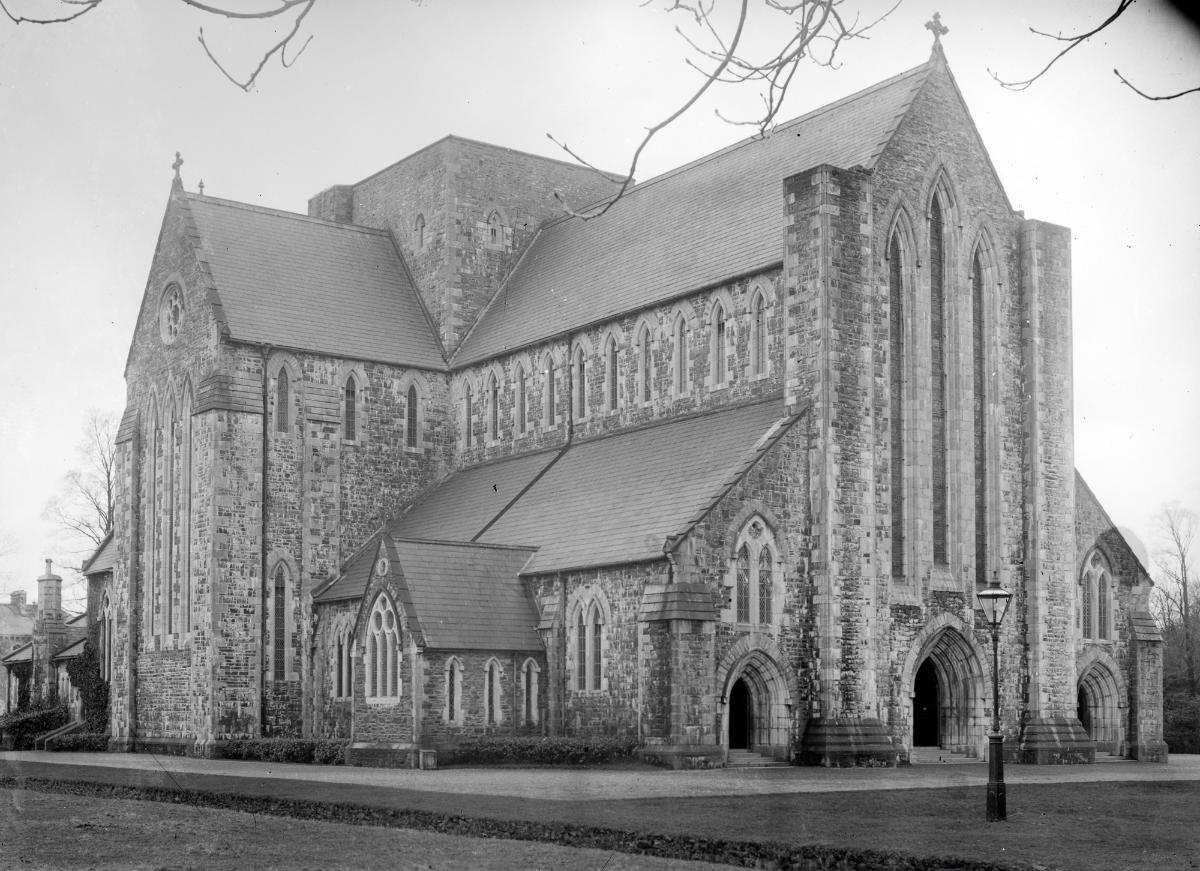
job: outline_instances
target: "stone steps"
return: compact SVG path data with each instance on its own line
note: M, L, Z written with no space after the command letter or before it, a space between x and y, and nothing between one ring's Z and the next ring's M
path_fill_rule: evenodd
M936 747L913 747L910 752L909 760L911 764L935 764L980 762L987 761L978 757L970 756L965 753L955 752Z
M789 763L747 750L731 749L728 753L726 767L733 768L761 768L790 767Z

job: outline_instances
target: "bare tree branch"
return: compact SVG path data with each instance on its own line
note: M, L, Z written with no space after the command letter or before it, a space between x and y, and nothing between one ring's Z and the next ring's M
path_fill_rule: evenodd
M1119 0L1116 10L1098 26L1089 31L1071 36L1055 35L1029 27L1031 33L1068 44L1060 51L1037 73L1031 77L1020 81L1005 81L989 68L988 72L1001 86L1014 91L1025 90L1044 75L1067 54L1092 37L1111 26L1136 0Z
M1200 92L1200 86L1187 89L1173 94L1167 95L1154 96L1146 93L1135 86L1118 71L1115 67L1113 71L1120 81L1140 96L1148 100L1155 101L1173 100L1191 93L1195 93Z
M684 62L703 77L701 84L666 118L648 129L634 151L624 178L605 177L621 185L613 196L595 208L581 211L571 207L559 193L554 194L568 215L589 221L605 214L625 195L633 183L640 158L654 136L689 111L714 84L756 84L761 87L762 111L753 119L731 120L717 110L715 115L728 123L755 127L758 135L765 135L774 124L801 62L806 60L818 66L837 68L837 51L845 41L860 38L899 7L900 0L871 23L860 26L857 15L848 25L839 10L845 0L761 0L766 11L779 14L771 21L772 34L782 30L789 35L764 58L752 58L739 52L750 16L750 0L741 0L737 19L727 40L713 18L717 0L674 0L664 11L684 13L700 33L693 36L680 27L675 30L694 55ZM579 163L596 171L596 166L550 133L546 136ZM779 15L786 17L788 22L780 27Z
M1195 513L1176 504L1165 506L1158 519L1159 534L1166 544L1156 555L1156 562L1160 570L1160 582L1156 588L1169 616L1178 616L1178 622L1164 627L1169 630L1179 626L1183 642L1183 660L1188 690L1192 696L1200 695L1200 686L1197 682L1197 671L1194 633L1196 629L1195 597L1198 591L1193 589L1194 580L1191 575L1190 554L1200 523Z
M297 60L311 41L311 35L306 39L290 62L286 59L286 49L297 34L303 21L315 4L317 0L282 0L284 5L276 9L260 13L234 13L208 6L192 0L181 0L184 4L201 9L208 13L236 19L269 18L274 17L297 6L301 9L288 32L266 52L261 57L255 68L245 80L236 79L211 51L205 37L203 27L199 30L198 41L213 64L228 80L248 93L253 87L258 76L272 57L279 54L282 67L288 68Z
M10 10L5 0L0 0L0 8L13 23L18 25L24 23L44 25L65 23L81 17L97 8L105 0L57 0L61 5L82 7L79 10L68 15L56 18L40 18L21 15L14 15Z
M46 507L45 514L73 539L80 543L87 543L77 551L93 551L100 545L111 530L114 516L116 473L115 422L113 416L92 411L85 426L83 438L78 447L79 465L64 475L61 491Z

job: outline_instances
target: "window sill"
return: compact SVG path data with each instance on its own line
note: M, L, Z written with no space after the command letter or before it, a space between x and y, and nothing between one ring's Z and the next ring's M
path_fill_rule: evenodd
M365 703L370 707L395 707L399 705L401 700L399 696L377 697L365 697Z

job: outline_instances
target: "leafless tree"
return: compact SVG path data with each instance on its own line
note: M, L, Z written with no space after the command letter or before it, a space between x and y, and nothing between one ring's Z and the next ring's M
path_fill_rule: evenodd
M112 528L116 479L115 416L91 410L85 424L84 433L78 448L78 464L64 476L60 493L47 504L46 513L78 547L75 553L90 554L101 544Z
M1020 80L1005 80L991 70L988 71L998 83L1004 87L1016 91L1025 90L1045 75L1064 57L1076 48L1110 28L1126 13L1136 0L1119 0L1116 9L1105 19L1092 29L1072 35L1055 34L1029 27L1031 33L1064 44L1062 48L1050 59L1040 71L1028 78ZM1191 93L1200 92L1200 86L1189 88L1172 94L1158 95L1148 94L1131 83L1118 69L1114 68L1113 73L1124 84L1143 98L1155 101L1176 99Z
M1158 530L1163 544L1155 557L1160 576L1156 588L1160 614L1168 634L1178 631L1183 641L1183 658L1188 691L1194 696L1200 693L1196 678L1195 634L1198 615L1195 611L1198 584L1190 564L1190 551L1195 538L1198 523L1196 513L1173 503L1165 507L1158 518Z
M717 22L719 0L671 1L665 12L682 16L687 24L675 26L690 54L684 61L701 76L695 91L661 121L647 129L635 149L624 177L606 176L619 186L614 196L597 207L580 212L555 193L566 213L588 221L607 213L632 185L642 153L658 133L682 117L716 84L746 85L760 89L761 111L752 118L733 120L717 114L729 123L750 126L761 136L773 126L795 74L804 63L836 68L840 46L850 40L867 38L868 31L885 19L901 4L899 0L880 16L864 24L843 10L844 0L737 0L738 11L732 23L722 28ZM747 54L744 48L746 34L751 27L771 34L770 48L760 55ZM548 134L548 138L579 162L599 172L598 168L565 143Z

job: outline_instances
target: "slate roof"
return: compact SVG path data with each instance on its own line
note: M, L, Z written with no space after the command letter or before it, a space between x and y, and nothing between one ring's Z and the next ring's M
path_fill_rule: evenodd
M62 661L80 656L83 652L86 641L86 638L81 638L68 645L52 656L50 661Z
M192 194L184 194L217 290L232 339L309 350L327 354L432 369L445 368L444 355L408 271L390 235L386 231L323 221L302 215Z
M1162 634L1154 618L1146 610L1134 610L1130 616L1130 621L1135 638L1140 641L1149 642L1163 642Z
M0 663L7 665L15 664L23 662L32 662L32 643L29 642L17 647L7 655L0 659Z
M116 549L112 534L110 532L82 568L82 574L89 575L112 571L115 567Z
M388 528L398 538L413 538L417 530L444 529L465 540L537 547L525 570L526 574L644 561L663 557L664 547L691 528L763 452L794 417L782 421L778 397L760 402L656 423L645 427L578 442L558 453L518 457L459 472ZM515 504L497 516L462 498L462 494L485 492L487 481L503 482L509 492L527 487Z
M658 621L684 619L708 621L717 619L718 613L712 590L704 583L674 583L670 584L648 585L639 604L638 622Z
M530 556L532 549L458 542L398 540L387 538L385 542L397 560L391 570L398 584L406 593L401 604L407 612L410 628L420 633L426 647L449 649L508 650L540 650L544 647L536 631L538 615L518 575ZM377 548L364 548L351 560L341 578L313 597L317 602L361 598L367 587Z
M565 219L543 227L502 288L454 355L453 365L464 365L573 329L654 304L779 263L784 255L782 182L788 176L822 164L871 167L882 152L936 61L930 62L782 125L764 139L748 139L717 153L633 187L604 217L588 222Z

